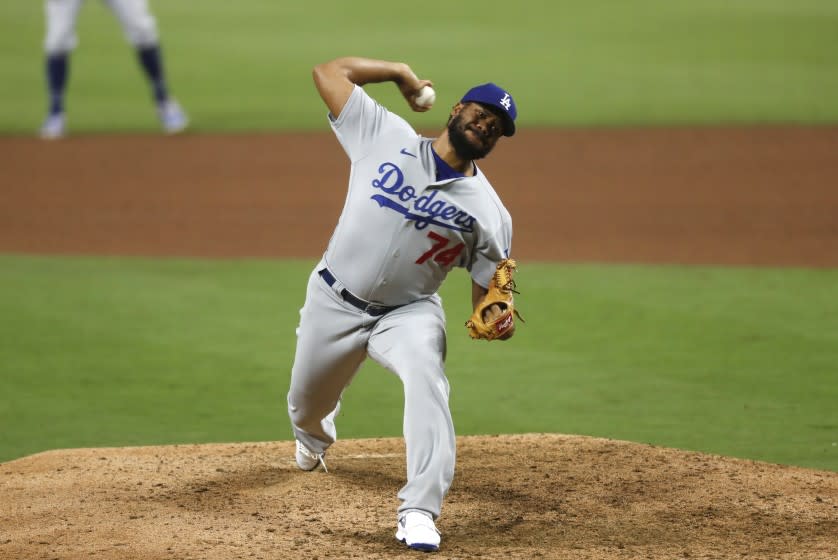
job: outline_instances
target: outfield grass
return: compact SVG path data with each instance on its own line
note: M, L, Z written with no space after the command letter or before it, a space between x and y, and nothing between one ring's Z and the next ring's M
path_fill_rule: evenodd
M323 129L324 110L310 81L312 65L340 55L353 54L409 61L420 75L436 81L438 110L414 117L419 127L437 127L448 109L469 86L492 79L515 94L523 127L695 123L838 122L838 4L832 0L708 0L696 3L655 0L576 2L569 0L525 0L495 7L472 0L455 3L428 0L419 8L381 8L381 2L331 0L314 5L266 0L162 0L151 1L160 26L171 86L191 114L196 131ZM79 17L80 45L72 61L68 103L70 125L74 131L157 130L150 95L116 21L101 2L86 2ZM46 106L41 48L44 26L42 1L5 0L0 15L0 68L0 134L30 134L39 124ZM392 86L381 87L376 96L392 107L404 107Z
M594 435L838 471L838 384L834 383L838 354L838 270L744 269L527 264L521 271L519 306L527 321L510 343L471 342L461 324L468 314L469 279L456 270L442 291L449 319L449 373L455 422L459 434L550 432ZM218 261L0 256L0 365L3 383L0 406L0 461L52 448L178 443L281 440L292 438L284 407L296 325L306 277L314 261ZM369 362L347 392L339 426L340 437L396 436L401 434L402 388L396 377Z

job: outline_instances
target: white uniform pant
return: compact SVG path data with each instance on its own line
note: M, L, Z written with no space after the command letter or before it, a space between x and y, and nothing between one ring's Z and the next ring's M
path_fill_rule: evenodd
M446 342L444 313L438 296L408 304L379 317L372 317L347 303L336 293L341 287L339 282L330 288L317 273L318 267L309 279L305 304L302 309L288 399L288 410L295 436L314 452L323 452L337 439L333 420L342 392L349 384L367 355L399 377L404 387L404 408L403 431L406 446L407 484L399 490L400 511L419 509L439 517L442 501L452 482L455 468L456 440L448 403L449 385L444 370Z
M48 55L64 53L71 51L78 45L76 30L77 15L84 0L46 0L45 8L46 12L46 32L44 44L44 49ZM158 44L158 34L156 22L149 10L147 0L104 0L117 17L129 43L138 48L152 47Z

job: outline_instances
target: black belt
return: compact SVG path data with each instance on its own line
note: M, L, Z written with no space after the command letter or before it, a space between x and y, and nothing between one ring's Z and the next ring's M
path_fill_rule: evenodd
M340 294L344 300L360 310L372 316L378 316L383 315L402 306L385 306L368 302L357 297L345 288L341 290ZM335 277L331 273L326 267L317 272L329 286L333 286L336 281Z

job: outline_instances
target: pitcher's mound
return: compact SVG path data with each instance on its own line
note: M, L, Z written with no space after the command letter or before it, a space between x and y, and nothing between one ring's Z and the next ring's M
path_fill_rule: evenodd
M329 474L299 472L293 461L293 442L225 444L49 451L0 465L0 558L227 559L419 558L394 539L397 492L405 480L404 444L399 438L338 441L328 452ZM552 434L459 437L457 473L437 524L444 537L438 558L558 558L567 559L779 558L838 559L838 473L775 465L603 439Z

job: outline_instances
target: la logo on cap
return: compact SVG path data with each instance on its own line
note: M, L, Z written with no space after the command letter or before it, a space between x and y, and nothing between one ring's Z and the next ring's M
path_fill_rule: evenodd
M504 91L504 96L500 101L500 103L508 112L511 106L511 98L509 94L505 92Z

